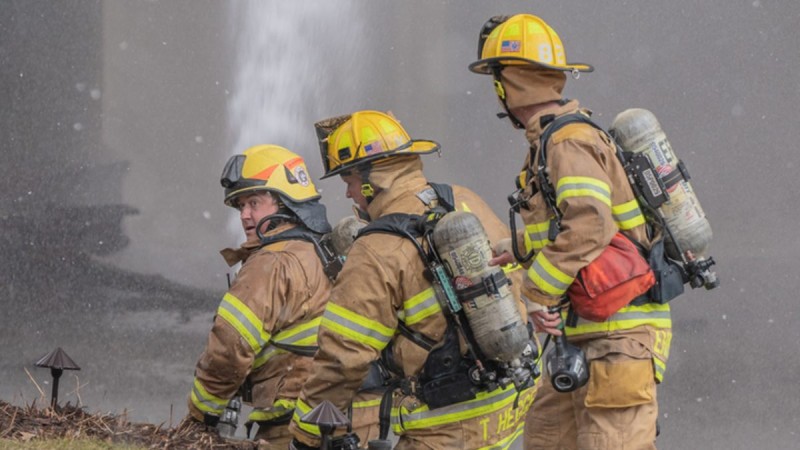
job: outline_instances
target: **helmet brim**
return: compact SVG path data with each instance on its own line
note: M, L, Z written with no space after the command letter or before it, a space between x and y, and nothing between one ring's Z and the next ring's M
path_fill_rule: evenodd
M563 66L558 66L542 63L529 59L518 57L494 57L479 60L472 63L468 66L469 70L475 73L493 75L493 68L497 66L522 65L527 64L536 66L551 70L566 71L590 72L594 71L594 66L583 63L568 63Z
M427 154L439 151L441 147L439 143L431 140L426 140L412 139L409 143L394 150L380 153L362 158L357 161L341 165L320 177L320 179L326 179L338 175L368 163L392 157L413 154Z
M287 198L295 202L302 202L306 201L317 200L321 198L321 196L318 192L316 195L303 199L296 199L291 197L287 194L277 189L269 188L262 185L256 185L258 186L245 187L232 191L225 196L224 202L226 206L234 207L233 202L236 198L244 194L248 194L258 192L271 192L284 198Z

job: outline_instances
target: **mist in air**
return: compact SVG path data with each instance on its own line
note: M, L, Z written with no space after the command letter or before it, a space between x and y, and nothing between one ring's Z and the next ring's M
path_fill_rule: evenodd
M453 0L388 2L342 1L86 1L60 5L43 0L4 0L0 17L0 188L0 399L25 405L40 397L34 381L49 393L50 374L32 363L59 346L82 368L61 377L60 401L83 404L92 411L126 412L133 421L174 424L184 417L193 371L231 271L217 252L244 240L235 212L223 205L219 177L227 157L255 144L278 144L303 155L315 180L323 173L313 122L362 109L391 110L413 137L440 141L443 155L424 157L429 180L465 185L482 195L503 219L528 145L522 133L494 116L501 111L489 79L466 69L476 57L477 33L489 16L527 12L544 17L559 33L570 61L592 63L596 71L568 81L565 94L593 110L596 122L608 127L619 112L632 107L649 109L658 117L677 155L684 161L715 235L710 250L722 286L712 291L692 290L673 302L674 338L664 385L659 386L659 449L795 448L800 426L800 403L795 396L800 368L796 264L800 241L796 235L799 154L796 110L800 100L800 4L792 1L575 1L534 4L522 1L466 2ZM332 222L352 213L339 180L317 181Z

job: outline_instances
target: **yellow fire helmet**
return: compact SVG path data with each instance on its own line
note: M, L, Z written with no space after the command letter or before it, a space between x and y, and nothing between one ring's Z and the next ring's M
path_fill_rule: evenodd
M441 150L439 145L436 141L411 139L409 135L392 115L376 111L359 111L350 115L340 116L323 120L315 124L325 172L321 179L336 175L365 163L376 161L389 157L407 154L426 154Z
M280 195L282 199L288 199L296 204L321 198L310 177L303 158L285 148L275 145L257 145L246 150L241 154L232 156L228 161L223 171L220 182L225 189L225 205L233 206L232 202L237 196L247 192L260 191L271 191Z
M564 47L558 35L545 21L538 17L530 14L518 14L511 16L497 16L490 18L482 28L479 39L478 52L478 60L468 66L471 71L481 74L495 74L496 70L508 65L526 65L531 64L554 70L577 72L590 72L595 69L590 65L582 63L567 63Z

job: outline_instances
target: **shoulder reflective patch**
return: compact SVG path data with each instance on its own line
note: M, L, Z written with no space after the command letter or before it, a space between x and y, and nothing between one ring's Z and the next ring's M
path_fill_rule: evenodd
M467 212L471 212L471 210L467 204L466 202L461 202L461 207L462 211Z

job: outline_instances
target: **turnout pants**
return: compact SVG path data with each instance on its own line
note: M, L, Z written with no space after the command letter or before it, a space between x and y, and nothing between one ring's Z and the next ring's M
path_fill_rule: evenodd
M526 417L524 441L525 449L584 450L655 449L656 423L658 412L653 362L650 350L635 340L619 336L612 340L601 338L578 344L586 353L590 368L590 379L586 386L570 393L559 393L553 388L548 374L544 375L532 409Z

